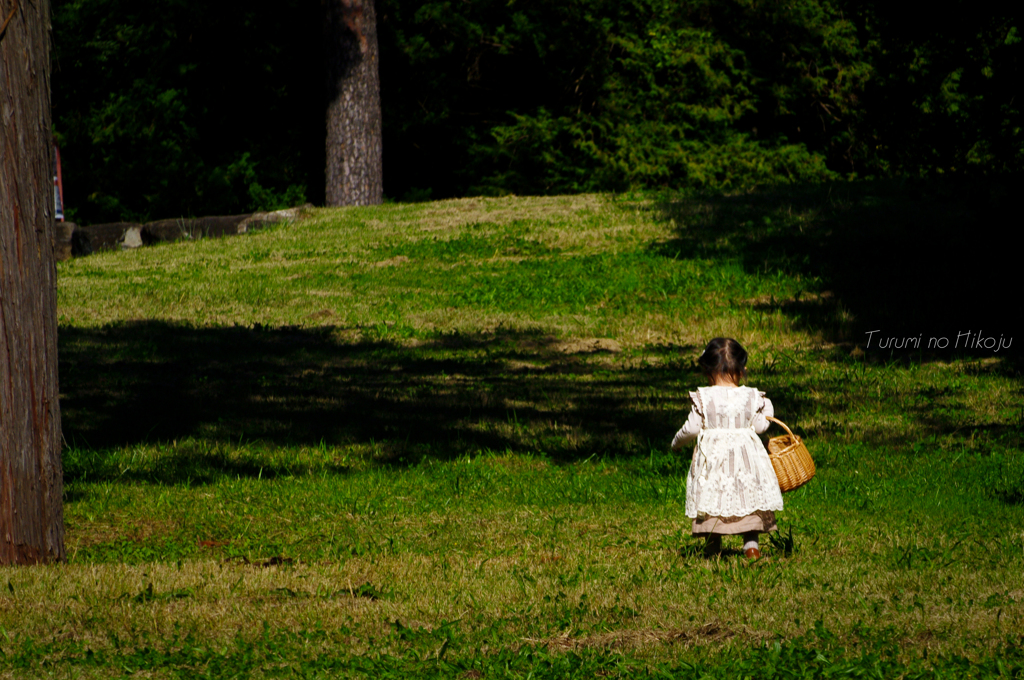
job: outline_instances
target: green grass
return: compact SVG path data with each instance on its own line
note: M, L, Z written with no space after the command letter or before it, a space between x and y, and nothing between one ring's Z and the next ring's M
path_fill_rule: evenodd
M405 677L1024 677L1024 459L1019 455L1024 408L1017 353L865 350L865 330L941 336L969 328L1013 336L1014 302L996 310L979 295L992 283L963 281L939 300L926 296L925 263L972 256L957 231L992 214L939 192L869 184L738 196L477 199L316 212L310 219L251 235L91 256L59 265L59 310L68 564L0 572L0 668L12 676ZM740 337L752 355L749 382L768 392L780 417L806 438L820 471L809 485L786 496L778 535L763 545L766 559L750 566L731 542L722 559L704 560L683 513L688 455L671 455L666 446L687 413L687 392L702 383L693 361L706 341L719 333ZM909 241L926 219L932 240L914 259L874 246Z

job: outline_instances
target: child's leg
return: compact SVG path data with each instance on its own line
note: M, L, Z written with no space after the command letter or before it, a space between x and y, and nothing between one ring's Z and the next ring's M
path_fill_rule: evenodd
M709 533L706 537L704 548L704 554L707 556L712 556L721 553L722 539L720 534Z
M743 547L744 551L751 549L759 549L759 544L758 538L760 532L754 531L742 534L744 542Z

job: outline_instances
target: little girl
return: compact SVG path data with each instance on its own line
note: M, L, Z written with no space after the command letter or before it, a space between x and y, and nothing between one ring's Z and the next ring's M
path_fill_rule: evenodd
M784 509L777 478L767 453L758 435L767 430L769 423L765 418L774 414L772 404L759 390L738 385L746 376L747 353L735 339L715 338L708 345L698 360L711 385L690 393L692 408L688 419L672 440L672 449L678 451L684 444L697 439L687 481L686 515L693 519L692 534L706 536L705 555L712 556L721 552L721 535L743 534L744 552L749 559L760 558L757 534L777 530L774 511Z

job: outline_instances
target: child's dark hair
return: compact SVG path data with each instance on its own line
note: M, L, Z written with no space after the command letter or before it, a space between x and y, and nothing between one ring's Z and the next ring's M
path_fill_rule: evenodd
M718 375L731 377L738 381L746 376L747 352L737 341L731 338L717 337L710 341L697 362L704 373L711 378Z

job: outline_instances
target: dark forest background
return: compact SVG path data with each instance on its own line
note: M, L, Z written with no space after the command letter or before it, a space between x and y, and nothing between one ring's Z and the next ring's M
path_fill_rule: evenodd
M900 3L845 0L794 0L784 3L754 0L468 0L461 2L378 0L385 195L399 201L477 194L540 194L639 189L737 189L755 186L875 177L986 176L1020 171L1024 157L1020 93L1021 27L1019 14L961 1L913 13ZM53 98L54 131L61 146L68 218L84 223L242 212L323 200L325 84L321 1L311 0L199 2L195 0L53 0Z

